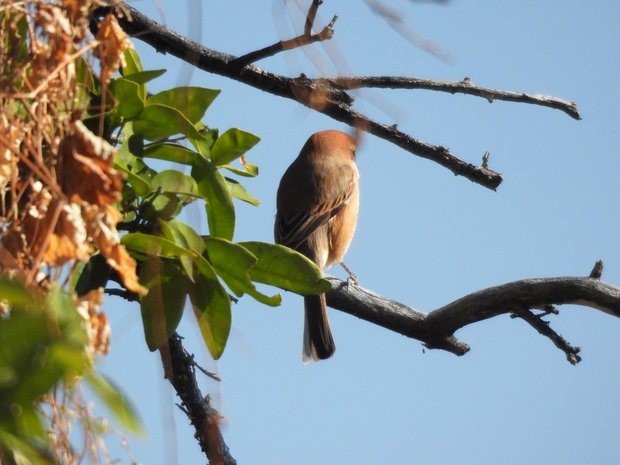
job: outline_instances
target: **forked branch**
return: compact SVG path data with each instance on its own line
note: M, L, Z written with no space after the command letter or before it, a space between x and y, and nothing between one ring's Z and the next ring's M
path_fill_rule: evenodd
M318 7L322 2L322 0L313 0L308 12L305 23L304 33L294 38L277 42L271 45L244 55L234 59L230 64L238 67L242 67L249 64L284 51L290 50L308 45L317 42L328 40L332 38L334 32L333 27L338 17L335 15L328 25L323 28L318 34L312 34L312 29L315 20Z
M453 336L456 331L468 325L503 314L514 314L522 318L547 337L559 348L564 351L569 361L574 364L580 361L579 348L572 346L550 328L548 324L529 310L549 307L560 304L573 304L591 307L620 318L620 288L591 277L559 277L549 278L526 279L488 288L468 295L433 311L426 313L380 296L368 290L330 277L333 288L327 295L327 305L404 335L421 341L429 348L442 349L458 355L464 355L470 347Z

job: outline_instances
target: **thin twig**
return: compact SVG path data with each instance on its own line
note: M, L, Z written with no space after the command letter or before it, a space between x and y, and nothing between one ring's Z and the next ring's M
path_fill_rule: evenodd
M207 370L199 365L200 364L195 363L195 368L196 368L204 374L212 379L216 381L221 382L221 378L219 376L214 373Z
M333 37L333 27L338 17L337 14L333 17L329 24L316 34L311 34L311 30L316 13L316 9L313 15L311 15L314 5L317 9L319 4L323 2L315 2L311 5L306 22L304 33L294 38L277 42L271 45L255 51L246 54L232 60L231 65L241 68L249 64L274 55L283 51L286 51L302 47L317 42L329 40ZM308 21L312 18L312 22L308 28Z
M305 22L304 31L304 35L309 36L311 35L318 8L323 2L323 0L313 0L309 8Z
M550 339L554 345L564 352L568 361L573 365L575 365L581 361L581 357L577 354L582 350L579 347L573 346L569 343L561 336L551 328L549 322L542 319L542 315L536 315L527 309L519 309L514 312L514 315L524 320L540 333Z

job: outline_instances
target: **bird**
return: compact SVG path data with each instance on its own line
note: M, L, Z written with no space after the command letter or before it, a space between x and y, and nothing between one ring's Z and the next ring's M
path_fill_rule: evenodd
M357 145L355 139L346 133L335 130L324 130L311 135L296 158L283 174L278 187L276 203L277 207L274 230L275 241L299 252L314 262L321 271L333 264L342 264L349 273L342 260L354 236L359 210L359 173L355 162ZM323 360L331 357L336 350L327 315L325 294L304 296L305 317L302 360Z

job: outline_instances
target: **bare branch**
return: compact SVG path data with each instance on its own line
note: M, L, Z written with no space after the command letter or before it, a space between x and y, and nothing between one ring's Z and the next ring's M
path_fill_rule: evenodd
M469 351L469 346L451 335L444 332L438 333L429 332L426 322L428 315L415 309L398 302L389 299L352 283L344 282L336 278L326 277L332 284L333 289L326 294L327 304L331 307L345 312L398 333L424 342L427 347L442 349L457 355L463 355Z
M175 389L182 402L182 410L186 412L195 430L195 436L211 464L216 465L236 465L236 460L232 457L219 429L220 415L211 405L209 396L203 397L196 380L194 369L196 365L192 357L182 345L181 338L175 333L169 340L168 345L160 350L165 374Z
M469 346L454 337L454 332L466 326L498 315L515 313L523 318L523 309L544 308L554 310L553 304L573 304L589 306L620 318L620 288L588 277L559 277L549 278L526 279L488 288L468 295L429 313L425 313L378 295L368 290L352 284L345 283L335 278L328 278L334 287L327 295L327 305L409 337L420 340L429 348L439 348L461 356L469 350ZM577 355L578 349L571 346L547 327L545 335L567 353L567 357L572 364L579 361ZM541 333L543 328L538 323L535 327ZM533 324L532 318L525 320Z
M460 93L485 98L491 103L495 100L499 100L538 105L560 110L577 120L581 119L576 103L555 97L532 93L526 93L486 88L474 85L470 78L466 78L461 81L453 81L431 80L411 77L387 76L359 76L355 77L346 77L326 78L320 79L344 90L349 90L363 88L417 89L445 92L453 94Z
M335 15L328 25L316 34L311 34L311 30L318 6L322 1L314 0L311 6L306 19L304 34L288 40L280 41L264 48L248 53L231 61L231 66L235 66L240 68L257 61L274 55L283 51L291 50L297 48L321 41L330 40L333 36L333 27L338 17Z
M318 8L323 2L323 0L313 0L311 5L309 8L305 23L304 30L304 35L308 36L311 35Z
M581 357L577 354L582 350L578 347L573 346L551 328L549 322L542 319L543 314L537 315L526 309L522 309L515 312L512 316L521 318L533 327L542 335L547 337L561 350L565 353L568 361L573 365L575 365L581 361Z
M485 167L475 166L456 157L446 148L429 144L418 140L402 132L394 125L390 126L372 120L366 116L352 109L353 99L340 85L336 86L324 79L309 79L304 76L292 78L272 73L251 65L241 67L234 65L236 57L206 48L171 30L153 21L131 7L123 6L131 15L131 20L125 17L118 17L119 23L126 32L133 35L154 47L159 52L172 54L203 70L224 76L276 95L294 100L332 118L391 142L415 155L431 160L451 170L455 175L459 175L490 189L496 189L502 181L502 175ZM108 7L98 9L95 14L101 15L113 10ZM355 82L355 78L335 78L338 80Z

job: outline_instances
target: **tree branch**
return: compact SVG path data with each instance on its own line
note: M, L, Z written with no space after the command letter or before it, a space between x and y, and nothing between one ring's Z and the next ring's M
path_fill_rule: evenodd
M577 355L579 349L571 346L562 338L550 329L546 322L533 322L537 315L523 313L534 308L550 308L554 304L573 304L587 306L600 310L613 316L620 317L620 288L589 277L566 277L527 279L492 287L470 294L429 313L425 313L378 295L366 289L330 277L333 288L327 295L327 304L332 307L409 337L420 340L429 348L442 349L458 355L463 355L469 350L469 346L452 336L457 330L474 323L503 314L515 314L523 318L540 332L551 339L554 344L565 352L570 363L577 363L580 359Z
M523 319L541 334L547 337L561 350L566 354L567 359L571 364L575 365L581 361L581 358L578 354L581 349L570 344L561 336L552 329L549 322L542 319L543 314L537 315L526 309L520 309L511 316Z
M396 125L389 126L375 121L352 109L353 99L341 85L336 85L325 79L309 79L303 75L297 78L292 78L272 73L251 65L240 67L234 64L236 57L204 47L152 20L131 7L124 5L122 10L117 11L109 7L98 8L95 13L96 17L113 11L117 14L120 26L127 32L154 47L158 52L171 54L205 71L221 75L276 95L294 100L306 106L353 127L361 129L395 144L413 154L433 161L447 168L456 175L460 175L487 188L496 189L502 181L502 175L486 167L478 166L465 162L452 154L448 149L420 141L398 130ZM531 99L528 103L550 106L547 102L553 97L541 98ZM492 91L493 98L499 99L503 91ZM123 17L123 9L131 13L131 18ZM355 83L355 78L335 78L341 82L350 79ZM466 88L461 84L461 91Z
M307 15L303 34L292 39L281 41L261 49L254 51L232 60L231 65L241 67L278 53L311 44L319 41L330 40L333 36L333 27L338 17L335 15L328 25L315 35L311 33L314 22L319 5L322 4L322 0L313 0Z
M160 349L163 364L166 378L170 381L182 402L182 409L186 413L195 429L195 436L211 465L236 465L236 460L232 457L219 429L220 415L211 405L209 396L203 396L197 383L195 375L195 362L192 356L183 347L180 336L175 333L168 341L168 345Z
M304 29L304 35L308 36L311 35L314 23L319 6L323 3L323 0L313 0L309 8L306 19Z
M470 78L466 78L461 81L451 81L433 80L401 76L359 76L355 77L346 77L324 78L318 80L340 88L344 90L350 90L362 88L418 89L430 90L454 94L458 93L486 98L491 104L494 100L499 100L538 105L560 110L577 120L581 119L576 103L555 97L532 93L526 93L487 88L474 85Z

